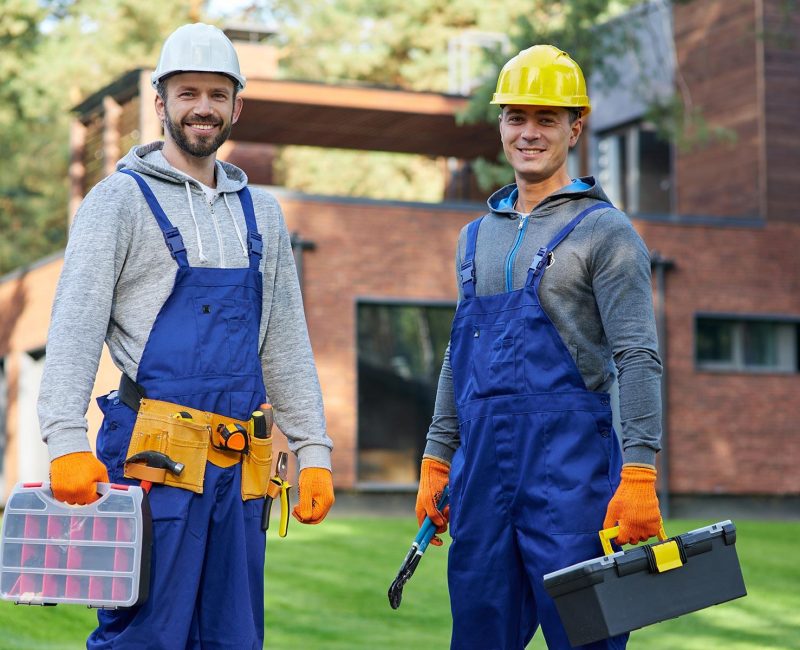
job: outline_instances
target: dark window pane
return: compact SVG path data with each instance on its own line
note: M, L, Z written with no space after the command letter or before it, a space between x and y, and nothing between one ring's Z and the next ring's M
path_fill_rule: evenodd
M696 332L696 353L698 362L733 363L734 359L733 335L734 327L734 322L718 319L701 319L697 319Z
M628 142L626 132L599 135L598 148L599 179L603 188L614 205L623 210L627 207L628 202L627 189L627 179L629 171L628 152Z
M774 367L778 366L777 335L777 327L775 323L761 322L745 322L744 327L744 335L743 339L744 349L744 360L745 366Z
M364 482L411 484L418 480L418 468L425 442L425 436L432 415L438 377L444 353L449 337L454 308L423 305L361 303L357 309L358 351L358 480Z
M669 144L658 138L653 131L639 131L639 207L638 212L644 214L669 214L671 210L670 200L671 168L671 157Z

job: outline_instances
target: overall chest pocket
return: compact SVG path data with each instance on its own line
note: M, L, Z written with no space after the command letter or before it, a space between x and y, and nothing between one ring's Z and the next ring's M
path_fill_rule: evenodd
M234 374L242 372L248 365L248 356L257 355L257 325L249 315L249 304L246 300L232 299L217 300L202 298L194 298L194 313L197 330L198 347L195 363L198 372L202 374Z
M525 336L524 319L517 319L502 323L496 323L488 325L473 325L472 379L476 397L486 397L513 394L525 392L524 361Z

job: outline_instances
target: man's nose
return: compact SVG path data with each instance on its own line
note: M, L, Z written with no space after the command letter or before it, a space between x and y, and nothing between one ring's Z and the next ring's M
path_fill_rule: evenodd
M535 121L529 121L525 123L525 124L523 129L521 133L521 137L526 140L530 141L534 141L540 138L541 133Z
M211 113L211 103L209 97L205 94L201 93L198 97L194 109L195 113L199 115L207 115Z

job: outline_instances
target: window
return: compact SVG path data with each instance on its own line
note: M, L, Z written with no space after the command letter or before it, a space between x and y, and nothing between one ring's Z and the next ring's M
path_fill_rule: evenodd
M401 485L416 484L427 431L433 411L439 374L450 331L454 310L453 304L378 303L362 301L357 306L358 384L358 480L360 484Z
M726 317L704 317L697 317L695 336L696 361L698 368L717 370L744 371L798 372L798 324L794 322L753 318L741 319Z
M671 156L670 145L657 137L656 132L640 122L632 125L597 134L597 157L598 179L614 205L632 215L651 214L667 215L671 213Z

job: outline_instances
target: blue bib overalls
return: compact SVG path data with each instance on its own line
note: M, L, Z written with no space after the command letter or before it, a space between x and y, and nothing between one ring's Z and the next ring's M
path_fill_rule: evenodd
M588 390L568 349L540 304L538 289L552 251L592 210L609 206L599 202L577 216L533 259L524 288L496 295L476 296L474 262L480 219L470 224L461 276L464 297L457 310L452 328L450 356L461 443L454 457L450 474L451 494L450 532L453 539L449 554L448 577L453 619L452 650L523 650L540 624L549 648L559 650L571 648L552 600L544 591L543 574L603 554L598 536L608 503L618 485L622 455L613 429L609 395ZM583 647L622 650L626 645L627 635Z
M141 606L126 610L98 611L99 624L86 643L89 650L191 650L262 650L264 632L263 592L265 537L259 526L263 499L241 500L241 463L225 469L207 463L202 494L155 484L149 494L153 518L153 548L149 599ZM172 226L144 179L132 171L122 170L136 180L159 225L178 268L173 289L156 318L141 359L135 381L143 387L148 397L246 420L266 399L258 348L262 298L262 278L259 270L262 248L250 194L246 188L238 193L248 229L249 268L190 268L180 232ZM105 416L97 440L98 457L107 466L112 482L132 483L123 477L123 465L137 413L109 396L98 399Z

